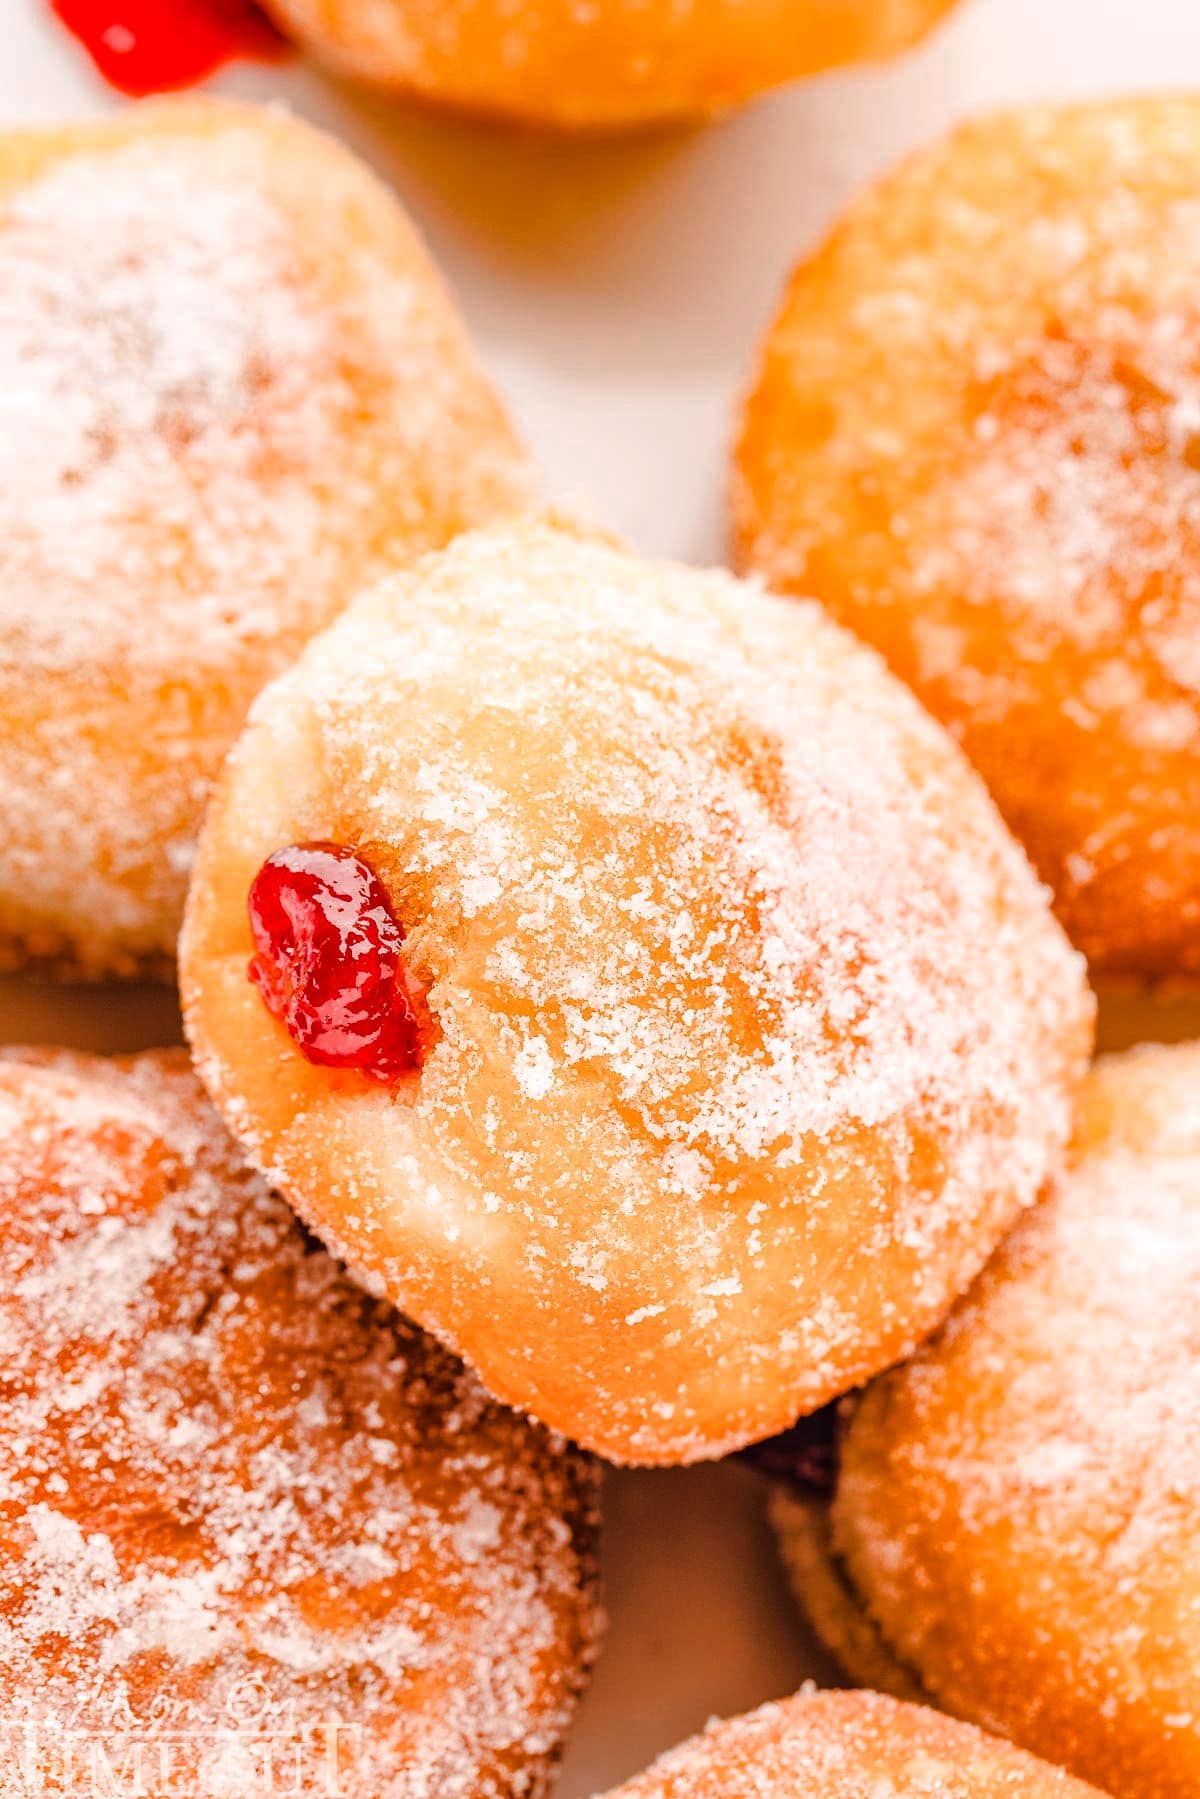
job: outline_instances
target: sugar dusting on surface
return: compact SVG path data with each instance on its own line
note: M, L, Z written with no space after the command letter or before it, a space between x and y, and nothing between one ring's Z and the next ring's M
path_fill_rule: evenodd
M1200 610L1200 366L1195 347L1200 318L1190 294L1149 322L1120 306L1100 330L1051 322L1003 349L981 354L967 390L968 442L955 446L956 476L895 526L901 543L914 545L907 569L902 548L895 577L912 586L917 674L978 720L1003 719L1016 706L1044 704L1087 732L1114 716L1135 751L1200 754L1200 660L1196 648ZM991 621L1007 649L987 668L973 652L940 636L947 596ZM1200 208L1192 201L1179 204L1157 227L1163 241L1193 269L1200 266ZM1063 279L1055 299L1067 319L1086 318L1096 303L1087 271ZM1072 683L1046 695L1046 661L1064 649L1081 660ZM1154 247L1141 249L1143 280L1155 288Z
M1194 179L1200 124L1196 99L1157 97L1108 105L1029 109L972 124L907 163L855 206L823 252L800 269L768 342L759 391L750 401L737 489L740 530L751 561L782 585L824 598L851 627L882 647L898 671L961 736L1005 812L1070 910L1068 928L1096 959L1110 934L1136 966L1139 928L1186 940L1191 966L1200 916L1200 368L1200 210Z
M281 578L316 554L321 505L312 481L335 441L339 392L330 327L296 279L287 221L253 177L255 159L236 138L187 144L136 143L113 153L70 157L12 195L4 209L0 243L0 531L4 560L4 625L31 658L59 667L118 652L159 663L188 630L202 659L250 634L277 630ZM266 459L279 458L274 480L260 479ZM145 584L163 582L151 606Z
M593 1477L580 1456L494 1404L450 1356L357 1288L298 1228L289 1211L240 1165L181 1056L148 1056L117 1066L64 1057L0 1067L0 1378L6 1427L0 1445L0 1705L6 1723L37 1721L49 1792L78 1790L61 1776L62 1728L91 1732L123 1766L134 1737L146 1738L145 1759L176 1731L176 1786L210 1799L248 1791L264 1733L278 1732L278 1768L304 1769L297 1792L326 1792L328 1725L338 1719L339 1791L367 1799L502 1799L541 1792L593 1648Z
M807 1688L795 1697L736 1719L717 1722L612 1794L609 1799L802 1799L930 1799L1088 1799L1094 1790L1009 1746L933 1712L870 1693L816 1692Z
M1191 181L1200 114L1193 100L1161 99L1083 108L1031 108L971 126L908 164L859 204L827 252L848 294L844 361L862 376L830 406L808 521L802 512L810 465L781 442L767 445L770 480L777 481L778 521L764 513L756 553L776 574L802 583L844 552L854 600L911 603L917 673L974 715L995 716L1028 699L1045 701L1045 659L1066 644L1092 659L1097 680L1122 680L1125 690L1093 701L1123 706L1133 742L1200 746L1200 668L1195 621L1200 611L1200 365L1196 273L1200 263L1200 210ZM802 271L778 322L772 376L807 386L815 366L810 335L824 329ZM844 510L829 500L855 486L864 509L850 518L866 554L857 589L852 546L821 541ZM969 640L977 607L995 618L988 659ZM907 396L896 427L883 425L893 387ZM756 517L754 497L741 487L747 523ZM1145 697L1165 684L1174 702Z
M222 130L180 128L74 150L0 199L0 691L18 719L0 776L0 804L9 844L0 891L0 926L20 935L23 911L86 937L88 918L131 952L169 954L206 787L254 692L364 580L522 491L518 457L417 242L398 213L389 219L393 238L361 221L382 205L367 176L301 129L232 110Z
M868 1394L848 1436L835 1518L868 1608L942 1701L1035 1743L1062 1718L1077 1720L1076 1765L1114 1776L1128 1754L1144 1776L1143 1745L1171 1791L1186 1791L1200 1763L1200 1585L1195 1578L1200 1543L1200 1046L1149 1047L1098 1065L1081 1114L1093 1127L1049 1199L1024 1221L930 1349ZM1068 1726L1054 1739L1065 1754Z
M232 775L278 755L296 769L293 810L248 809L217 863L308 834L370 845L410 931L411 955L429 970L441 1035L410 1106L362 1108L362 1137L342 1141L331 1172L316 1134L265 1148L282 1182L336 1236L341 1213L372 1218L373 1263L394 1291L408 1294L422 1254L460 1232L464 1264L511 1281L553 1321L556 1306L605 1340L614 1365L682 1343L686 1362L729 1359L728 1448L743 1428L737 1382L796 1381L805 1403L864 1353L861 1311L830 1277L841 1213L853 1206L858 1238L844 1252L875 1290L874 1257L906 1260L894 1304L931 1323L1019 1207L1033 1199L1067 1127L1069 1089L1086 1046L1090 1013L1079 964L1052 923L1031 873L953 748L879 664L809 607L769 600L744 583L647 564L539 528L463 539L437 563L357 604L295 672L263 698ZM634 1439L704 1453L686 1384L645 1419L643 1394L629 1393L624 1422ZM219 1043L206 1074L252 1141L263 1123L238 1105L238 1069ZM623 1404L599 1363L588 1371L602 1403ZM319 744L317 771L305 773L298 740Z
M663 5L642 0L406 0L282 0L279 12L291 32L331 66L390 91L416 87L434 100L497 116L591 129L711 115L785 81L848 62L892 56L921 38L955 0L840 0L836 8L797 7L794 0L668 0Z

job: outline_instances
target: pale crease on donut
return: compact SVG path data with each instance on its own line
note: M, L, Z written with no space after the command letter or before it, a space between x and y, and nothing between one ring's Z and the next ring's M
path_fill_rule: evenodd
M0 135L0 836L0 967L30 962L86 976L170 968L199 820L210 783L258 688L371 577L528 498L526 464L423 246L393 199L344 148L277 111L192 102L130 107L111 119Z
M792 1698L733 1719L718 1721L612 1793L607 1799L1101 1799L1096 1790L1002 1741L931 1710L868 1692L816 1691L808 1687Z
M1200 200L1200 97L1178 95L1016 112L970 123L907 161L852 206L824 245L797 268L763 348L738 447L733 506L740 558L777 588L819 598L840 621L876 647L959 739L1055 896L1065 929L1096 971L1151 980L1200 976Z
M572 128L609 129L700 116L740 103L761 91L837 65L894 56L920 39L952 8L955 0L519 0L333 0L268 0L269 9L283 26L336 71L387 90L514 122Z
M362 598L259 702L220 784L202 842L180 954L187 1023L209 1089L250 1151L340 1254L477 1367L490 1390L619 1461L676 1462L717 1455L775 1431L904 1354L936 1325L1043 1182L1068 1132L1070 1098L1092 1040L1091 994L1035 880L960 753L879 662L819 613L727 577L646 562L534 523L471 535ZM282 846L317 840L351 846L374 867L407 934L405 961L426 988L439 1035L419 1073L390 1088L308 1064L248 980L247 892L263 860Z
M420 1331L355 1286L239 1157L180 1051L121 1060L5 1051L0 1068L0 1692L5 1794L130 1793L236 1799L266 1791L363 1799L520 1799L543 1794L594 1647L595 1477L584 1458L488 1398L471 1375Z
M832 1508L781 1495L774 1510L794 1583L815 1627L851 1675L912 1693L1012 1738L1126 1799L1193 1799L1200 1783L1200 1044L1146 1048L1099 1062L1084 1089L1071 1161L1045 1202L1021 1223L937 1337L914 1360L872 1384L849 1411Z

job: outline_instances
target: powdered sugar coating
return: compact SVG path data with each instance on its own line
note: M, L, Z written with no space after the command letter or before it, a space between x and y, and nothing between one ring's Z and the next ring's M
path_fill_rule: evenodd
M848 1429L834 1514L834 1539L863 1602L897 1653L949 1709L1000 1729L1129 1799L1183 1799L1200 1781L1200 1369L1196 1298L1200 1285L1200 1045L1144 1049L1099 1064L1085 1091L1071 1164L1045 1204L1023 1222L928 1351L869 1390Z
M819 615L723 577L644 563L539 524L471 536L363 598L260 703L228 769L199 860L181 961L190 1027L205 1078L235 1128L319 1230L480 1370L489 1388L618 1459L689 1460L768 1434L892 1359L933 1326L1040 1183L1067 1130L1069 1098L1091 1038L1091 996L1031 874L956 750L873 658ZM308 1068L246 984L245 894L262 860L283 843L318 839L351 845L384 880L440 1033L417 1079L385 1095Z
M519 0L293 0L272 0L269 8L287 31L340 72L387 89L414 92L441 104L494 116L571 128L602 129L702 115L741 102L761 90L846 62L894 55L919 39L953 6L954 0L815 0Z
M69 135L33 134L0 140L0 696L6 713L0 791L7 854L0 882L0 959L32 954L117 970L171 956L200 813L211 778L254 693L366 578L525 495L520 457L409 225L344 152L279 115L194 105L149 107Z
M1096 967L1155 976L1200 971L1200 286L1200 209L1193 176L1200 147L1200 102L1160 97L1081 107L1031 109L972 124L912 159L852 208L826 245L798 269L767 342L744 424L734 488L741 553L776 585L821 598L841 620L874 644L961 740L1056 896L1068 932Z
M277 1780L290 1791L394 1799L503 1799L542 1792L593 1648L594 1479L583 1458L488 1400L472 1377L416 1329L354 1287L238 1158L180 1053L109 1064L73 1055L0 1063L0 1371L6 1425L0 1449L0 1701L5 1731L29 1724L23 1743L51 1793L79 1792L105 1755L145 1792L265 1792L262 1757L274 1739ZM68 1731L75 1731L75 1780L63 1764ZM331 1753L340 1785L326 1784Z
M1093 1789L1009 1746L929 1710L870 1693L804 1691L792 1698L739 1718L717 1722L610 1795L610 1799L802 1799L928 1799L1097 1799Z

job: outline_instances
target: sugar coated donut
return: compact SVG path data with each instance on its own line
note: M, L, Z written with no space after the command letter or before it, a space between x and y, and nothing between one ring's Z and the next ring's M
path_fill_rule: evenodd
M84 975L164 970L171 964L196 831L209 784L255 693L369 576L519 502L527 487L523 459L413 228L373 178L338 146L279 113L213 104L158 104L76 127L0 134L0 834L0 967L30 961Z
M768 1433L892 1361L933 1328L1041 1183L1068 1130L1069 1099L1091 1040L1091 995L1031 872L960 753L878 660L819 614L724 576L647 563L537 522L472 534L362 598L261 700L223 776L202 841L180 953L187 1021L206 1081L234 1128L331 1245L478 1368L490 1390L615 1459L665 1463L717 1455Z
M855 205L823 248L797 271L768 339L744 420L735 483L736 531L742 558L781 588L820 598L837 617L874 645L961 741L1055 895L1069 934L1097 968L1129 977L1200 976L1200 480L1200 98L1152 99L1017 113L970 125L912 160Z
M610 1795L609 1799L943 1799L1099 1799L1095 1789L985 1733L930 1710L868 1692L806 1691L738 1718L717 1722Z
M901 1700L931 1706L937 1703L914 1670L902 1663L862 1603L839 1558L833 1537L830 1509L825 1500L784 1479L770 1492L769 1511L790 1589L821 1644L852 1680Z
M356 79L452 107L515 121L574 128L614 128L703 115L743 101L760 91L836 65L894 55L917 41L951 9L955 0L597 0L583 7L574 0L483 0L380 0L370 8L349 0L267 0L278 22L333 68Z
M1070 1165L1045 1202L1020 1225L940 1334L914 1361L868 1387L843 1428L835 1497L822 1525L813 1502L782 1501L779 1516L801 1590L818 1628L852 1673L894 1683L875 1656L888 1657L904 1682L956 1713L998 1730L1126 1799L1192 1799L1200 1787L1200 1383L1196 1296L1200 1288L1200 1044L1147 1048L1100 1062L1085 1088Z
M5 1792L237 1795L272 1791L369 1799L507 1799L542 1793L589 1660L593 1641L594 1477L584 1458L487 1398L471 1375L419 1331L355 1287L239 1158L180 1052L116 1062L66 1055L0 1063L0 1678L4 1717Z

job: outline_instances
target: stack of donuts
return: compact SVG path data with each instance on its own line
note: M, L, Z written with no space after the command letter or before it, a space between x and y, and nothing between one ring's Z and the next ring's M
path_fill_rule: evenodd
M1009 114L962 128L868 192L794 276L751 381L733 462L735 574L653 562L549 505L428 256L396 202L348 152L282 113L214 102L155 102L78 126L0 136L0 966L41 981L178 980L188 1046L108 1059L47 1045L0 1051L0 1712L1 1793L90 1794L95 1742L118 1740L146 1798L241 1799L269 1790L360 1799L539 1799L552 1777L597 1648L600 1464L677 1466L741 1453L759 1471L795 1596L847 1679L714 1725L620 1789L622 1799L1196 1799L1200 1776L1200 1045L1144 1046L1094 1062L1092 974L1148 988L1200 974L1200 100L1147 99ZM390 89L542 123L604 125L700 112L818 66L901 47L946 9L944 0L694 6L430 4L280 4L282 20L335 66Z

